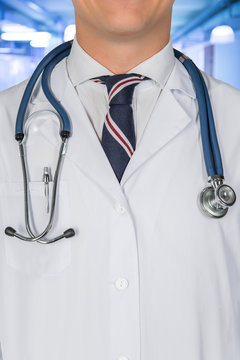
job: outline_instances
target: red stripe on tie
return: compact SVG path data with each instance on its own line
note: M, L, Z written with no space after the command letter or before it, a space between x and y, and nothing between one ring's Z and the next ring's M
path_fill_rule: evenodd
M110 99L113 94L118 88L126 83L136 81L136 80L140 81L143 79L139 78L135 78L135 79L126 80L117 85L112 91L109 96Z
M110 127L112 130L117 136L125 145L128 149L130 152L132 156L133 154L133 153L131 149L124 139L122 137L113 126L109 120L108 115L108 113L106 116L107 122Z

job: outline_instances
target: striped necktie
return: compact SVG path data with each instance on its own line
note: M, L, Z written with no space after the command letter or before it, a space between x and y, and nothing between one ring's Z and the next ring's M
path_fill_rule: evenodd
M92 79L92 81L107 85L109 100L109 109L106 115L103 127L101 143L116 176L119 182L120 182L125 169L134 151L135 151L136 143L132 104L133 93L135 88L141 81L149 79L149 78L133 73L131 74L119 74L110 76L108 75Z

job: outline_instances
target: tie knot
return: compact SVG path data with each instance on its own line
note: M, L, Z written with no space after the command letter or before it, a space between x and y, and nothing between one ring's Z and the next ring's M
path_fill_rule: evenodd
M109 99L109 105L132 104L133 93L136 86L141 82L150 78L148 78L138 74L133 73L129 74L118 74L110 76L111 75L102 76L97 78L91 79L95 82L101 83L106 85L108 91Z

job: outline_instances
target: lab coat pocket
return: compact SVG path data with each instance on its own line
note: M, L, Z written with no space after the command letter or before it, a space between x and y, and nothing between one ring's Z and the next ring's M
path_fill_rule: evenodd
M36 242L29 242L23 241L15 237L9 237L3 232L7 226L11 226L19 233L29 237L25 227L24 210L24 194L22 182L0 183L0 197L1 201L0 225L1 233L4 238L6 261L8 265L18 271L33 275L53 275L61 272L71 264L71 239L64 238L54 243L48 244L43 244ZM40 234L46 227L48 223L50 213L47 212L45 190L43 182L29 182L29 186L30 200L29 204L30 218L30 223L34 234ZM64 231L70 227L68 185L67 181L59 181L57 195L53 226L46 238L51 239L62 234ZM53 182L49 182L49 211L51 210L51 205Z

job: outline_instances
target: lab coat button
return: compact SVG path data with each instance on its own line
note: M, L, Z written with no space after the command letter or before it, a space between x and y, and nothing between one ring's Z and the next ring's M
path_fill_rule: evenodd
M126 279L122 278L118 278L115 282L115 285L117 289L122 290L127 288L128 286L128 281Z
M126 212L126 210L121 204L117 203L115 207L116 211L120 214L122 214Z

